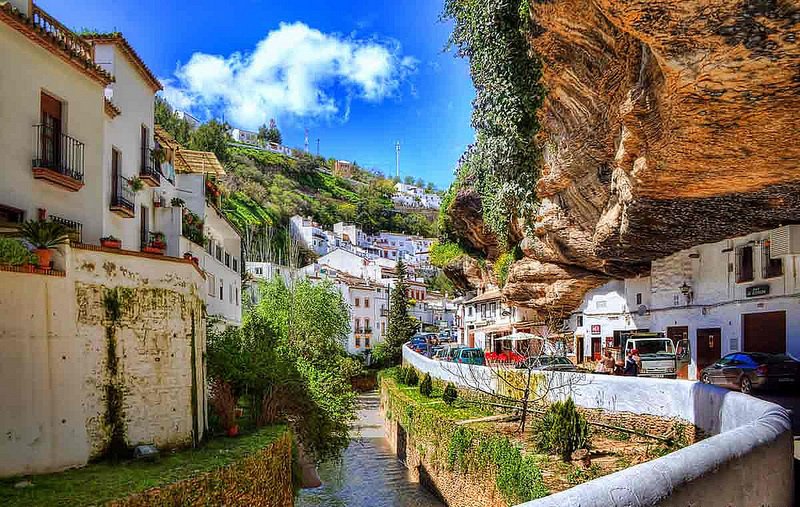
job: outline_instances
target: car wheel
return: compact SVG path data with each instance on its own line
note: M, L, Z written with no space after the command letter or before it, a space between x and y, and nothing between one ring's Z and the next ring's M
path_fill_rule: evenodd
M705 384L711 384L711 380L709 374L707 373L703 373L701 377L701 382Z
M742 393L746 394L750 394L752 391L752 383L750 379L746 376L742 376L740 383L740 388Z

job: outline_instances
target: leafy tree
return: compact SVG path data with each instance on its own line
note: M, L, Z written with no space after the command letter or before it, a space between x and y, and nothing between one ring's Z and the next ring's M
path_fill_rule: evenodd
M270 142L278 144L282 144L282 134L278 128L275 120L271 119L269 125L269 129L264 126L259 129L258 138ZM263 138L262 135L262 128L263 130Z
M403 182L407 185L412 185L414 184L414 180L413 176L409 175L406 175L403 180Z
M188 145L192 135L192 129L188 122L177 117L174 110L164 98L156 96L154 105L155 119L155 123L159 125L163 128L175 138L177 142L183 145Z
M426 191L430 192L434 192L435 191L435 187L433 183L432 182L428 182L425 187Z
M215 153L220 162L224 163L228 161L229 157L227 144L229 139L228 132L228 125L220 123L215 120L210 120L199 127L193 134L189 143L189 147L194 150L209 151Z
M415 182L415 186L422 188L424 188L425 183L423 179L421 178L417 178Z
M426 372L419 386L419 390L422 395L426 397L430 397L432 393L433 388L431 375Z
M408 287L406 280L407 276L406 268L403 262L399 260L396 267L396 279L390 297L389 325L386 342L387 346L387 356L392 364L398 364L402 357L402 347L414 334L417 328L417 320L408 314L409 302L407 293Z

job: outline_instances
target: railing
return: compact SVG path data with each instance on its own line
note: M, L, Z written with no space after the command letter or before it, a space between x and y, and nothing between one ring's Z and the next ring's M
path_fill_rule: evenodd
M76 243L82 243L82 223L72 220L67 219L51 214L48 218L52 221L61 224L71 231L68 234L71 242Z
M128 180L121 175L119 175L114 183L112 190L111 203L111 207L120 207L130 211L131 212L135 212L135 194L130 185Z
M358 334L372 334L372 329L370 328L360 328L355 331L357 335Z
M51 126L40 124L34 125L35 135L35 157L32 162L32 167L46 169L63 175L82 183L84 179L84 143L60 132Z
M140 171L140 177L145 178L149 178L160 184L160 179L161 175L160 170L156 167L154 155L154 151L150 148L142 147L142 159Z
M77 35L59 22L35 4L32 7L32 16L33 24L38 28L56 39L68 49L82 58L92 62L94 61L94 50L93 45L83 40Z

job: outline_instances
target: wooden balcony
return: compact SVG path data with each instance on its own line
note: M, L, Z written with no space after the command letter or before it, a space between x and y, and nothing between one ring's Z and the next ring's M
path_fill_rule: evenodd
M84 185L84 144L76 139L62 133L47 125L40 124L34 126L35 134L35 157L32 161L32 167L33 177L63 189L74 192L80 190Z

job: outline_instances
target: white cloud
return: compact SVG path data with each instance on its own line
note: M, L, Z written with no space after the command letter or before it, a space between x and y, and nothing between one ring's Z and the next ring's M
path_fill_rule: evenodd
M226 57L201 53L194 53L187 63L178 66L174 78L163 79L165 97L175 108L222 113L233 124L246 128L254 128L274 117L324 118L337 115L344 106L344 122L349 117L351 100L378 102L395 94L403 80L416 69L418 62L413 57L401 55L400 44L374 40L365 40L323 33L298 22L289 24L283 23L258 43L253 51L248 53L234 53Z

